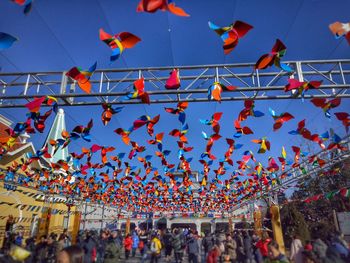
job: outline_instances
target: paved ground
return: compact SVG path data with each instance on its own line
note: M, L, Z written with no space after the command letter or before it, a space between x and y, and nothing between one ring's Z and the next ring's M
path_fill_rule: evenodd
M138 254L133 258L131 257L127 260L126 261L123 253L122 257L121 262L136 263L140 263L141 261L141 256L142 255ZM165 263L166 261L164 256L162 254L162 257L157 261L160 263ZM183 259L182 263L188 263L188 260L186 254ZM170 262L168 263L175 263L174 257L172 257ZM144 261L148 263L151 262L149 261L151 260ZM204 260L203 263L205 262ZM198 262L200 263L200 261Z

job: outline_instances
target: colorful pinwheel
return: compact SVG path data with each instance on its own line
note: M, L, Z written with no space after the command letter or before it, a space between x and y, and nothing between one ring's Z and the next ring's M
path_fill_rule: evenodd
M318 107L322 108L326 117L329 118L331 117L330 110L330 109L335 108L339 106L341 102L341 98L337 98L330 100L323 98L314 98L310 101L317 107Z
M258 69L265 69L268 67L272 66L273 64L277 67L283 70L288 72L292 72L294 70L289 66L281 62L281 58L285 55L286 51L286 46L278 39L277 39L270 53L269 54L265 54L259 58L259 59L256 63L255 68Z
M110 121L113 115L117 113L121 112L124 107L120 107L112 108L112 105L108 103L103 103L102 106L104 110L101 116L102 122L105 127Z
M291 79L291 78L287 80L289 84L286 85L284 91L286 92L295 90L298 91L294 93L293 96L296 97L300 96L303 98L304 98L305 92L309 90L310 89L317 89L321 86L322 82L323 81L315 81L305 82L301 82L295 79Z
M337 39L343 37L345 37L349 44L350 46L350 22L348 23L347 23L336 22L329 25L329 28L333 34L334 34Z
M224 51L225 54L229 54L237 45L239 41L239 39L245 36L253 27L250 25L244 22L240 21L237 21L225 27L220 27L216 25L211 22L209 22L209 28L213 30L220 36L224 43L223 47Z
M237 87L230 85L231 86L226 86L218 82L214 82L208 89L208 99L211 100L215 100L221 102L221 93L225 91L232 91L236 89Z
M95 71L97 66L97 62L96 62L86 71L81 70L81 68L75 67L71 68L66 74L66 76L68 76L74 80L78 82L79 87L86 93L90 94L91 92L91 86L90 79L93 74Z
M145 87L144 78L142 78L135 81L133 86L134 90L134 91L128 94L128 95L124 98L129 100L132 99L140 99L143 103L150 104L149 94L145 91Z
M159 10L164 11L168 11L178 16L189 16L182 8L178 7L176 7L174 2L172 1L174 0L141 0L138 5L137 8L137 12L144 12L153 13Z
M128 32L123 32L113 36L107 33L102 29L101 28L99 33L100 37L100 41L101 40L107 44L112 50L112 54L109 61L113 62L118 59L123 52L125 48L133 48L137 43L141 41L141 39L134 35Z
M265 153L268 149L270 152L270 143L266 138L266 137L261 138L263 139L256 139L251 141L254 143L260 144L260 147L258 153Z
M275 111L270 108L269 109L270 115L272 116L275 121L274 125L273 126L273 130L275 131L281 128L283 124L284 123L294 118L294 116L287 112L283 113L282 113L279 115L277 115Z

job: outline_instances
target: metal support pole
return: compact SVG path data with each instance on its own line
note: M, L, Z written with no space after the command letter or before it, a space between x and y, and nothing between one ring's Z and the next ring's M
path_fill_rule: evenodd
M105 208L105 204L103 204L102 210L102 214L101 227L101 231L103 229L104 217Z

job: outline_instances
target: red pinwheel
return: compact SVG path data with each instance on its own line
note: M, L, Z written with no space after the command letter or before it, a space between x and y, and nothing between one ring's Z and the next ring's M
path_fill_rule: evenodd
M156 135L154 140L148 140L146 141L150 144L151 144L155 145L156 143L158 148L161 152L162 150L162 141L164 136L164 132L157 134Z
M239 41L239 39L245 36L253 27L250 25L244 22L240 21L237 21L225 27L220 27L216 25L211 22L209 22L209 28L213 30L220 36L224 43L223 47L224 51L225 54L229 54L237 45Z
M213 129L214 133L219 133L220 131L220 127L219 120L220 120L223 113L221 112L217 112L213 114L210 120L204 120L200 119L200 122L203 124L207 125L211 125Z
M137 152L143 152L147 149L143 146L139 146L136 142L132 141L129 143L131 143L132 149L129 153L128 158L131 159L136 156Z
M179 137L179 139L181 142L188 143L186 136L185 136L188 131L188 127L189 128L187 124L186 124L182 126L181 130L175 129L174 129L171 131L170 131L169 135L176 137Z
M188 106L188 102L179 102L176 109L174 108L165 108L165 111L172 114L179 115L178 119L184 126L185 120L186 122L186 117L185 110L186 110Z
M165 87L167 89L177 89L181 86L180 82L179 71L178 69L173 69L171 72L169 77L166 82Z
M57 112L57 107L58 107L57 103L57 99L51 96L42 96L44 97L37 98L30 102L26 104L25 105L25 106L30 112L35 113L39 112L42 105L43 104L54 107L53 108L54 112Z
M125 107L120 107L112 108L112 105L108 103L103 103L102 106L104 110L101 116L102 122L105 126L109 123L113 115L117 113L121 112L121 110Z
M278 39L277 39L270 53L269 54L265 54L259 58L259 59L256 63L255 68L258 69L265 69L268 67L272 66L273 64L277 67L283 70L288 72L292 72L293 71L289 66L285 64L280 61L283 56L285 55L286 51L286 46Z
M333 108L335 108L339 106L341 102L341 98L337 98L330 100L323 98L314 98L310 101L317 107L318 107L322 108L324 112L326 117L329 118L331 117L329 110Z
M141 0L138 5L137 8L137 12L146 12L153 13L159 10L164 11L168 11L178 16L189 16L182 8L175 6L175 2L174 4L172 0Z
M232 139L227 138L226 141L228 143L229 147L230 148L226 151L225 156L225 162L229 163L232 167L233 166L233 162L231 158L232 155L234 150L237 149L239 149L244 145L240 144L235 144L235 141Z
M277 115L275 111L270 108L269 107L269 111L271 115L275 121L275 122L273 126L273 130L275 131L281 128L283 124L284 123L294 118L294 116L287 112L283 113L282 113L279 115Z
M125 130L121 128L119 128L114 131L116 133L122 137L122 141L127 145L129 145L130 141L130 140L129 136L132 131L133 127L132 126L129 130Z
M346 130L347 133L349 131L350 123L350 117L349 113L343 112L337 112L339 113L335 113L335 117L336 116L338 120L342 121L342 123L344 126Z
M66 74L66 76L67 76L78 82L79 87L86 93L90 94L91 92L91 86L90 79L93 74L95 71L97 66L97 62L96 62L86 71L80 70L82 69L78 67L74 67L69 70Z
M316 89L320 87L322 83L322 81L315 81L305 82L301 82L295 79L291 79L291 78L287 80L289 84L286 85L284 91L286 92L296 90L298 91L293 94L294 98L295 97L301 96L303 98L305 94L305 92L309 90L310 89Z
M125 98L129 100L132 99L140 99L143 103L150 104L149 94L145 91L145 89L144 78L143 78L136 80L134 83L134 92L129 93Z
M243 135L253 134L253 131L248 127L247 126L241 127L240 121L239 120L235 120L234 122L234 126L236 130L236 133L234 135L235 138L239 138Z
M298 127L297 130L290 131L289 134L294 135L300 135L304 138L311 141L316 142L317 142L323 150L325 147L322 140L318 134L311 134L311 133L305 126L305 119L298 123Z
M254 100L251 100L249 99L244 101L244 108L240 113L238 119L239 122L246 120L248 117L249 116L257 117L261 117L265 114L260 111L256 111L254 110L255 106L255 104Z
M112 54L110 58L111 63L112 62L118 59L126 47L127 48L133 48L137 43L141 41L141 39L134 35L128 32L123 32L113 36L107 33L102 29L101 28L99 33L100 37L100 41L101 40L109 46L112 50Z

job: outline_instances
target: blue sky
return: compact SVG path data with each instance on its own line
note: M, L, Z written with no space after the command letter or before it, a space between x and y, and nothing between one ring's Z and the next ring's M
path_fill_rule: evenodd
M72 0L56 1L34 0L32 12L26 16L22 14L22 8L9 1L0 1L0 32L5 32L20 38L10 49L0 52L0 65L3 72L48 71L63 71L75 66L86 68L97 60L99 68L121 68L212 64L256 62L259 57L270 50L277 37L288 46L284 61L318 59L350 59L350 46L343 40L335 40L328 28L329 24L336 21L349 22L350 1L306 0L280 1L276 0L260 1L245 0L193 1L177 0L176 4L186 10L192 16L188 18L178 17L166 12L158 12L154 14L136 13L137 0ZM298 122L306 117L306 126L313 132L323 132L332 127L343 137L346 133L340 122L333 116L330 120L324 117L322 110L311 105L309 101L278 101L256 101L256 109L264 112L265 116L259 119L251 118L244 123L253 129L255 134L236 140L245 146L233 156L234 161L240 160L243 150L251 150L256 153L259 147L249 141L266 135L273 145L271 151L263 155L257 155L258 160L265 162L268 156L276 157L280 155L282 145L286 146L287 152L291 155L290 145L298 145L302 140L286 133L296 128ZM94 118L93 140L91 144L80 141L73 142L70 146L69 151L80 151L82 146L88 147L95 143L117 147L116 152L129 151L113 131L119 127L128 128L137 117L147 114L153 117L160 113L162 118L155 128L156 134L163 131L167 134L172 128L180 128L176 117L165 112L163 107L176 107L175 103L165 105L127 105L122 112L114 117L107 127L103 126L100 118L102 107L83 107L65 108L67 127L69 131L79 124L86 125L90 118ZM234 131L233 123L243 106L243 102L206 103L191 103L187 111L187 119L190 127L188 135L190 145L196 148L186 156L193 157L192 170L201 170L202 166L198 162L200 154L204 149L206 143L201 136L201 130L210 132L210 128L200 124L199 119L209 119L214 112L224 112L221 122L222 137L232 138ZM254 29L247 34L231 54L224 56L221 39L208 28L208 21L224 26L236 20L241 20L253 25ZM127 30L143 40L133 48L124 52L121 59L112 64L109 63L110 49L99 40L98 33L99 28L114 34ZM286 124L277 132L272 131L273 120L268 114L268 109L271 105L278 113L287 111L294 115L295 119ZM1 113L16 122L25 120L25 109L0 109ZM171 162L177 163L177 151L176 140L168 135L164 140L164 148L172 150ZM143 146L149 138L144 128L133 133L132 138ZM226 141L222 138L213 148L214 154L221 158L227 149ZM349 101L343 100L342 105L332 112L350 111ZM31 137L37 148L42 145L44 136L37 134ZM142 155L153 154L155 147L147 145L148 151ZM54 122L52 116L47 124Z

